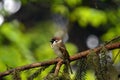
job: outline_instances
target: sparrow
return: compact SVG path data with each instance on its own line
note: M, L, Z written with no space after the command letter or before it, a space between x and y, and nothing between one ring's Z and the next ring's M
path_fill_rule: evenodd
M70 65L70 63L69 56L70 58L68 51L67 51L62 39L58 37L53 37L55 38L52 38L50 42L51 42L51 46L52 48L59 58L63 59L63 60L65 63L66 67L68 67L71 73L72 75L72 72L73 74L72 69Z

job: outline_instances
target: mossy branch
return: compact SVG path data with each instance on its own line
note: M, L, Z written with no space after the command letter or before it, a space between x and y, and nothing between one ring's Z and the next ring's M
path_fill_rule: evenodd
M8 71L2 72L0 74L0 78L1 78L10 74L14 72L15 70L22 71L34 68L45 66L54 65L52 64L57 64L58 62L58 65L59 69L62 62L63 64L63 60L59 58L58 58L51 60L47 61L39 62L26 65L14 68L15 69L6 70ZM79 59L84 56L86 56L91 53L91 50L87 50L82 52L81 52L74 55L70 56L70 61L74 61ZM115 49L120 48L120 42L115 42L117 43L113 43L105 45L105 47L107 50L111 50ZM97 55L99 52L102 48L102 46L95 48L93 50ZM60 69L56 70L55 74L56 72L58 74L57 70L58 72L59 70Z

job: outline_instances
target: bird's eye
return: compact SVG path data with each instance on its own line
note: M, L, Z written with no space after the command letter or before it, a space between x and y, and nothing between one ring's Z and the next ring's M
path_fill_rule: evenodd
M55 42L58 42L58 40L55 40Z

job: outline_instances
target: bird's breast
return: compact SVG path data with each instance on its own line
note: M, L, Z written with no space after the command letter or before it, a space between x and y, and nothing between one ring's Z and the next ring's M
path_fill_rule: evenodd
M62 58L63 56L61 51L60 51L58 46L52 46L52 47L54 51L57 55L58 57Z

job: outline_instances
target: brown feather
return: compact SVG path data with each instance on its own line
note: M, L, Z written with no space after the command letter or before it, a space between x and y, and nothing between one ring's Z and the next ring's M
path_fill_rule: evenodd
M59 43L59 50L62 51L63 57L64 55L63 60L66 62L64 63L68 65L65 65L69 68L71 73L73 73L72 70L71 65L70 67L70 63L69 56L70 58L68 51L67 51L65 46L62 42L60 45ZM61 48L61 46L62 46L62 47Z

